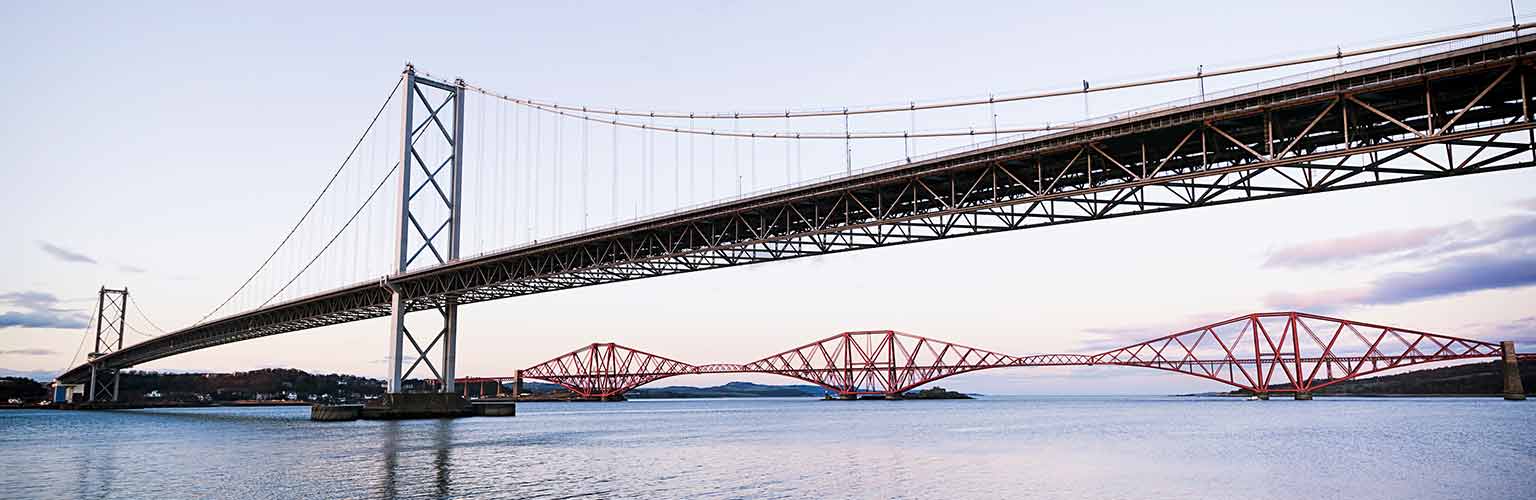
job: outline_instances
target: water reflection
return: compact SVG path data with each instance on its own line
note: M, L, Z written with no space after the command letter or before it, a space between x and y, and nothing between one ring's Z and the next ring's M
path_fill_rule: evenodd
M75 443L71 446L75 454L75 470L78 475L76 498L106 498L110 496L112 482L119 472L116 462L116 443L112 440L96 440L95 442L81 441ZM87 434L79 438L88 439L95 436Z
M384 423L381 431L382 457L382 483L378 492L378 498L397 498L397 471L399 467L399 433L400 421L388 421Z
M379 451L380 481L375 490L375 496L381 498L421 497L447 498L452 484L451 474L455 427L453 420L440 419L428 421L384 421L379 423L378 434L380 444ZM421 460L428 457L430 451L430 461ZM416 442L424 443L417 447Z
M447 498L450 480L449 474L450 470L450 456L453 440L453 421L446 419L435 420L435 427L433 445L434 452L433 469L436 473L435 490L437 498Z

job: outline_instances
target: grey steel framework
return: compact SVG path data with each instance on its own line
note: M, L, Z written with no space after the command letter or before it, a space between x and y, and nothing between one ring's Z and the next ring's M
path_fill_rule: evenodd
M109 401L116 401L119 391L119 367L110 366L104 357L122 350L126 328L126 312L128 297L128 289L115 290L102 287L98 293L98 306L95 321L95 337L92 350L88 355L89 380L87 394L87 401L95 401L99 398ZM107 378L110 374L110 384Z
M1528 84L1536 37L1524 36L1410 60L1406 60L890 168L397 274L378 285L360 284L224 318L134 346L105 360L113 366L129 366L174 354L246 339L391 314L391 289L399 294L398 307L414 311L656 276L994 232L1529 167L1536 163ZM78 368L61 376L65 381L85 375Z
M430 265L441 265L459 260L460 245L462 174L463 81L448 84L420 77L409 64L403 74L402 158L400 163L398 220L396 248L396 275L406 274L419 261L429 258ZM424 364L442 391L453 392L458 311L457 292L442 294L430 308L439 312L441 326L433 328L434 335L424 345L408 327L406 319L409 312L423 310L388 279L380 279L379 286L389 291L390 332L388 392L403 392L402 382ZM408 342L416 357L407 369L404 365L404 349ZM441 353L441 367L434 365L429 358L434 349Z

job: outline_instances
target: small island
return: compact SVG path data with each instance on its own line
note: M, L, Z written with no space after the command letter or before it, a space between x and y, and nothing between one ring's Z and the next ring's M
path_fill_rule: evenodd
M970 396L963 393L949 390L936 386L925 389L916 391L910 391L903 394L903 399L974 399Z

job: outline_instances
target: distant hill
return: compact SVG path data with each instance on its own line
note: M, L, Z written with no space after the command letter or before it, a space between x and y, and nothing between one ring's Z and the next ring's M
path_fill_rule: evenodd
M1503 380L1501 362L1495 361L1418 370L1346 381L1315 391L1314 394L1351 395L1497 395L1503 393ZM1536 361L1523 361L1519 363L1523 387L1528 394L1536 394ZM1275 389L1290 389L1289 384L1271 386ZM1239 394L1245 391L1233 391L1228 394Z
M255 399L290 399L333 402L358 401L365 397L383 394L385 388L382 380L343 374L314 374L294 369L262 369L244 372L226 373L167 373L136 371L123 371L120 381L120 399L124 401L136 401L148 399L177 401L229 401Z
M33 403L46 399L50 396L48 388L38 381L24 377L0 377L0 403L5 403L12 399L18 399L25 403Z
M0 377L19 378L25 378L44 383L51 382L58 373L57 372L42 370L16 370L4 368L0 368Z

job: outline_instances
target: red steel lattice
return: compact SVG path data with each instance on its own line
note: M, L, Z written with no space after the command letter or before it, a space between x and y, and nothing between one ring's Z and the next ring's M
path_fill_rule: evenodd
M839 395L897 395L934 381L962 373L1002 367L1115 365L1151 368L1200 377L1258 393L1281 392L1309 392L1349 379L1390 369L1431 362L1501 356L1501 347L1495 343L1295 312L1251 314L1095 354L1051 354L1015 356L895 331L863 331L842 333L748 363L694 365L612 343L594 343L522 371L522 377L556 383L585 398L608 398L657 380L678 375L737 373L771 373L811 382Z
M1302 313L1291 312L1252 314L1094 355L1092 363L1156 368L1205 378L1255 392L1310 392L1339 382L1389 369L1430 362L1475 358L1498 357L1503 352L1497 343L1487 342Z

